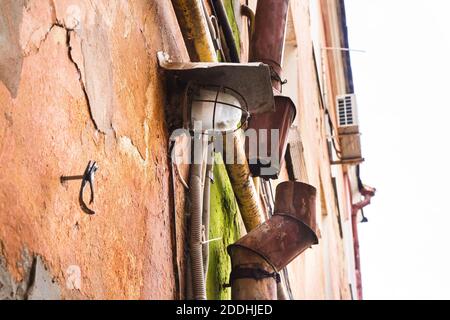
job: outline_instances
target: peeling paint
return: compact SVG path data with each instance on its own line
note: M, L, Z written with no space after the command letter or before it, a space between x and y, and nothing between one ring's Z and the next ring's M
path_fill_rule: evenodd
M61 300L61 295L60 290L55 278L51 274L40 256L31 257L26 249L22 253L22 260L19 264L23 270L23 276L21 280L17 281L11 274L8 269L7 262L4 256L0 253L0 300Z
M45 42L51 30L56 23L55 11L50 0L28 0L25 4L23 15L23 21L20 30L20 42L24 58L38 53L41 45Z
M130 138L125 136L121 136L123 137L119 137L118 142L119 147L121 151L126 153L127 154L132 156L133 158L138 159L141 165L144 166L148 165L148 150L147 148L145 156L144 156L140 153L138 148L135 146Z
M109 134L113 132L112 127L112 120L115 107L115 101L112 60L111 54L110 41L108 31L114 19L115 5L112 5L113 8L104 8L101 3L93 2L86 3L82 2L76 4L70 1L53 1L56 14L57 25L66 29L68 36L69 57L76 67L80 75L80 82L85 94L91 117L96 129L105 134Z
M3 82L13 98L17 97L20 82L23 59L20 43L20 27L22 23L24 0L0 0L0 81Z
M67 268L66 273L66 287L70 290L81 290L81 278L82 280L81 274L81 270L79 266L77 265L72 265Z
M99 17L97 15L97 22L95 28L82 30L81 39L81 48L83 56L84 74L85 72L84 83L84 87L86 92L90 110L92 117L97 129L103 133L109 133L112 128L112 119L115 103L113 80L112 63L108 36L103 26Z
M61 300L61 294L60 289L55 278L51 274L40 256L36 256L34 260L33 267L31 270L30 281L29 287L27 291L26 300Z

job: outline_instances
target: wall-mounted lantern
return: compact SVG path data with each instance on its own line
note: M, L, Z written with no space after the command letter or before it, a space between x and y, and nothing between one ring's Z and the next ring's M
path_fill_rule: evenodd
M222 111L217 108L215 112L224 112L224 116L232 115L237 118L238 114L237 109L241 111L243 117L247 117L246 111L253 116L254 115L275 110L275 105L273 93L271 85L270 68L266 64L260 63L218 63L174 62L168 55L163 52L158 52L158 61L160 66L169 77L179 83L182 89L180 93L193 93L193 97L183 97L189 102L189 98L195 103L192 106L194 113L198 116L197 110L206 106L209 110L214 110L214 100L218 99L216 107L220 107ZM233 121L223 125L228 130ZM224 106L230 106L237 110L233 112ZM204 115L212 115L210 111L201 112ZM218 113L217 113L215 121L220 121ZM211 116L208 124L211 125ZM204 100L209 100L206 104Z
M213 134L218 133L227 133L235 131L247 123L249 116L247 102L239 92L227 87L208 85L200 85L190 82L186 87L186 92L184 96L183 108L184 120L184 127L195 133Z

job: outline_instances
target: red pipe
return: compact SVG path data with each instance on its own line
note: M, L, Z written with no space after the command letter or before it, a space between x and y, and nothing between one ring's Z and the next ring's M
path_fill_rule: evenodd
M352 205L352 222L353 242L354 248L355 266L355 270L358 300L363 300L362 278L361 274L360 255L359 245L358 228L358 224L357 215L359 211L371 203L371 198L375 195L376 189L366 186L361 190L361 194L364 196L364 200Z

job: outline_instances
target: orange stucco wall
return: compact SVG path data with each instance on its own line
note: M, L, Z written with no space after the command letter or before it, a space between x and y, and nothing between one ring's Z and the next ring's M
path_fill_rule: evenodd
M156 52L161 49L180 59L188 58L170 1L44 0L6 0L1 2L0 14L4 27L0 55L0 253L14 281L20 281L25 273L21 265L23 251L41 256L60 287L62 298L154 298L171 299L175 296L171 238L171 202L169 196L169 167L167 153L168 138L164 114L165 91L164 80L157 72ZM82 175L90 159L97 161L100 168L96 173L94 215L88 215L81 210L78 201L79 181L60 183L60 175ZM81 271L81 285L67 285L73 266ZM182 209L184 200L183 192L177 192L177 203ZM180 212L179 224L184 221Z

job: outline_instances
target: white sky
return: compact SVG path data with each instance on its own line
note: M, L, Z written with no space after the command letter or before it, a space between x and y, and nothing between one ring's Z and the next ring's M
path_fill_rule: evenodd
M352 65L361 126L363 154L367 161L361 167L362 182L377 188L377 195L365 211L370 223L359 225L364 293L364 299L450 299L450 213L449 206L450 194L449 185L450 143L450 81L450 0L345 0L350 46L356 49L365 49L367 53L352 53Z

